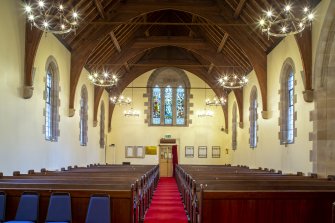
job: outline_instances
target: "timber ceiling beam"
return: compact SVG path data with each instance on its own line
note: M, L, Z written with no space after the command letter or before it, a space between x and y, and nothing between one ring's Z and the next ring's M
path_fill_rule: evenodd
M239 23L244 24L239 20L235 20L233 17L234 12L224 7L218 7L218 5L212 2L201 2L197 3L197 7L190 7L189 1L168 2L161 2L158 4L152 4L152 1L138 1L130 2L130 1L120 5L111 19L114 21L122 21L126 22L133 18L156 11L163 10L174 10L181 11L197 15L198 17L202 17L210 21L215 24L221 24L228 23L230 24L237 23L237 26L227 26L221 27L230 37L234 39L244 52L245 52L254 68L260 85L263 105L263 111L267 111L267 82L266 53L259 47L255 41L249 38L248 33L245 26L238 26ZM70 109L73 108L75 88L81 71L90 54L101 39L114 29L116 25L108 24L102 24L97 27L95 32L90 32L90 35L85 38L79 38L75 41L78 48L81 46L85 46L83 50L75 56L72 55L72 63L76 59L81 61L75 69L71 69L71 79L70 104ZM85 44L89 39L91 47ZM207 50L198 50L199 53ZM221 64L214 61L211 61L215 64ZM71 68L75 66L71 64Z
M238 107L239 113L239 124L240 128L243 128L243 88L239 89L234 89L233 92L234 92Z
M312 78L312 33L311 29L306 28L301 34L296 34L295 37L300 53L303 67L304 83L304 88L305 88L303 93L304 99L307 102L312 102L313 100Z
M118 52L121 53L121 48L117 39L113 31L111 31L110 34L111 39Z
M101 0L94 0L94 3L98 11L101 18L104 19L106 18L106 14L103 7L101 3Z
M240 15L242 12L244 6L247 0L240 0L236 9L234 13L234 18L237 19L238 19Z
M23 98L28 99L32 97L33 93L33 67L35 60L36 54L43 32L40 30L30 25L30 23L26 22L25 35L25 45L24 76L23 97Z
M228 39L229 35L226 33L225 33L221 41L217 50L217 53L220 53L222 50L224 46Z
M99 103L101 99L104 89L103 87L94 86L94 104L93 121L93 127L96 127L98 123L97 119Z
M138 67L131 69L132 70L125 75L129 78L122 81L118 87L119 87L121 93L134 79L135 79L144 73L154 69L160 68L155 66L150 66L152 67ZM210 81L206 78L207 74L207 70L203 68L193 68L189 69L184 69L194 74L206 82L213 90L218 97L220 97L223 93L221 89L222 88L217 88L214 83ZM227 107L228 103L227 101L226 105L221 107L223 111L225 120L225 129L228 129L228 111ZM115 105L110 104L109 114L108 121L108 128L110 131L111 127L111 124L113 112ZM166 62L167 64L171 61L167 60ZM177 66L178 68L182 69L184 68L181 68Z
M132 58L150 49L156 48L164 46L173 46L183 48L191 51L199 55L207 61L213 62L213 65L220 65L225 59L223 54L217 54L216 48L215 48L210 44L203 40L199 39L195 39L188 37L181 37L183 38L177 37L150 37L148 38L139 38L135 39L132 43L129 43L127 47L125 47L121 54L117 55L110 60L107 64L116 65L114 64L119 64L119 66L113 66L112 70L115 72L126 62L127 62Z
M214 65L215 64L211 63L209 68L208 69L207 73L208 75L211 74L212 71L214 67Z

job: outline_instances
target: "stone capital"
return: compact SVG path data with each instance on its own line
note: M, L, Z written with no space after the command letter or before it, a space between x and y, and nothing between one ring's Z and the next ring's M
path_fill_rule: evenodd
M262 118L265 119L270 119L272 116L272 112L270 111L262 111L261 114L262 114Z
M26 99L30 99L32 97L34 88L33 86L24 86L23 89L23 98Z
M70 108L69 111L69 117L73 117L75 114L75 109L74 108Z
M304 92L303 90L303 95L305 102L313 102L314 98L314 91L312 90L305 90Z
M93 127L97 127L98 123L97 119L96 121L95 119L93 122Z

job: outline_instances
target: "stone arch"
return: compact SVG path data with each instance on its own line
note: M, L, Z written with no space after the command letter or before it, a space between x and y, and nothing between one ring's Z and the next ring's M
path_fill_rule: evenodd
M335 91L334 87L335 79L335 7L335 1L330 1L323 25L321 31L317 51L315 56L314 77L315 99L315 109L311 114L311 120L313 120L313 134L311 134L311 140L313 140L313 149L311 155L311 160L313 163L313 171L319 175L324 177L335 174L335 146L334 148L335 141L334 128L335 118L334 114L335 108Z
M164 88L168 85L173 88L176 88L172 91L175 98L176 90L180 85L184 88L185 96L185 102L184 107L185 111L184 122L183 126L188 126L191 120L189 120L190 109L191 105L189 101L190 95L190 89L191 87L190 82L185 72L181 69L174 67L162 67L153 71L149 78L147 82L147 91L148 101L147 118L146 122L153 126L152 121L152 88L156 85L162 88ZM174 117L173 121L172 126L178 126ZM175 107L175 104L172 106Z

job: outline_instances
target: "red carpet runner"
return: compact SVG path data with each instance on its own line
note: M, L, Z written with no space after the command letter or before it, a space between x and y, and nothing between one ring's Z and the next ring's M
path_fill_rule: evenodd
M171 177L161 177L158 184L157 188L155 192L150 206L146 214L145 218L144 223L186 223L188 222L187 218L177 185L175 179Z

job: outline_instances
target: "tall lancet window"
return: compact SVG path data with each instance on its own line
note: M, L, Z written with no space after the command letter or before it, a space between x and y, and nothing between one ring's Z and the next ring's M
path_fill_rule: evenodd
M152 124L157 125L159 125L161 120L161 91L160 87L157 86L152 89Z
M99 139L100 148L104 148L105 146L105 136L104 138L105 134L105 108L103 100L101 103L100 110L100 141Z
M87 137L88 127L88 95L86 86L84 85L81 90L80 112L80 125L79 123L80 129L80 135L79 133L80 145L82 146L86 146L88 141L88 135Z
M237 108L236 103L234 103L232 111L232 149L235 150L237 149Z
M173 104L173 92L171 87L169 86L168 85L165 89L164 96L165 96L164 105L165 109L164 110L164 121L165 125L172 125L173 115L173 110L172 112Z
M253 87L252 91L251 89L250 100L249 114L250 126L250 130L249 128L250 134L250 148L256 148L257 146L257 121L258 117L257 108L257 91L256 87Z
M288 98L287 117L287 142L289 143L293 143L294 139L294 77L293 72L290 72L287 83L288 91Z
M280 126L280 144L290 144L294 143L294 139L296 135L296 130L295 125L296 117L295 108L294 104L296 103L295 90L294 92L295 80L294 75L295 71L295 67L292 59L288 58L284 63L282 68L281 75L281 79L280 100L279 104L280 112L280 116L279 120Z
M177 89L176 102L176 124L179 125L184 125L185 123L185 89L182 87L180 85Z
M46 67L45 88L44 96L45 98L45 108L44 112L45 120L44 130L45 134L45 139L48 141L57 141L59 134L59 106L60 102L59 97L59 80L58 67L56 62L54 58L50 56L47 61Z

